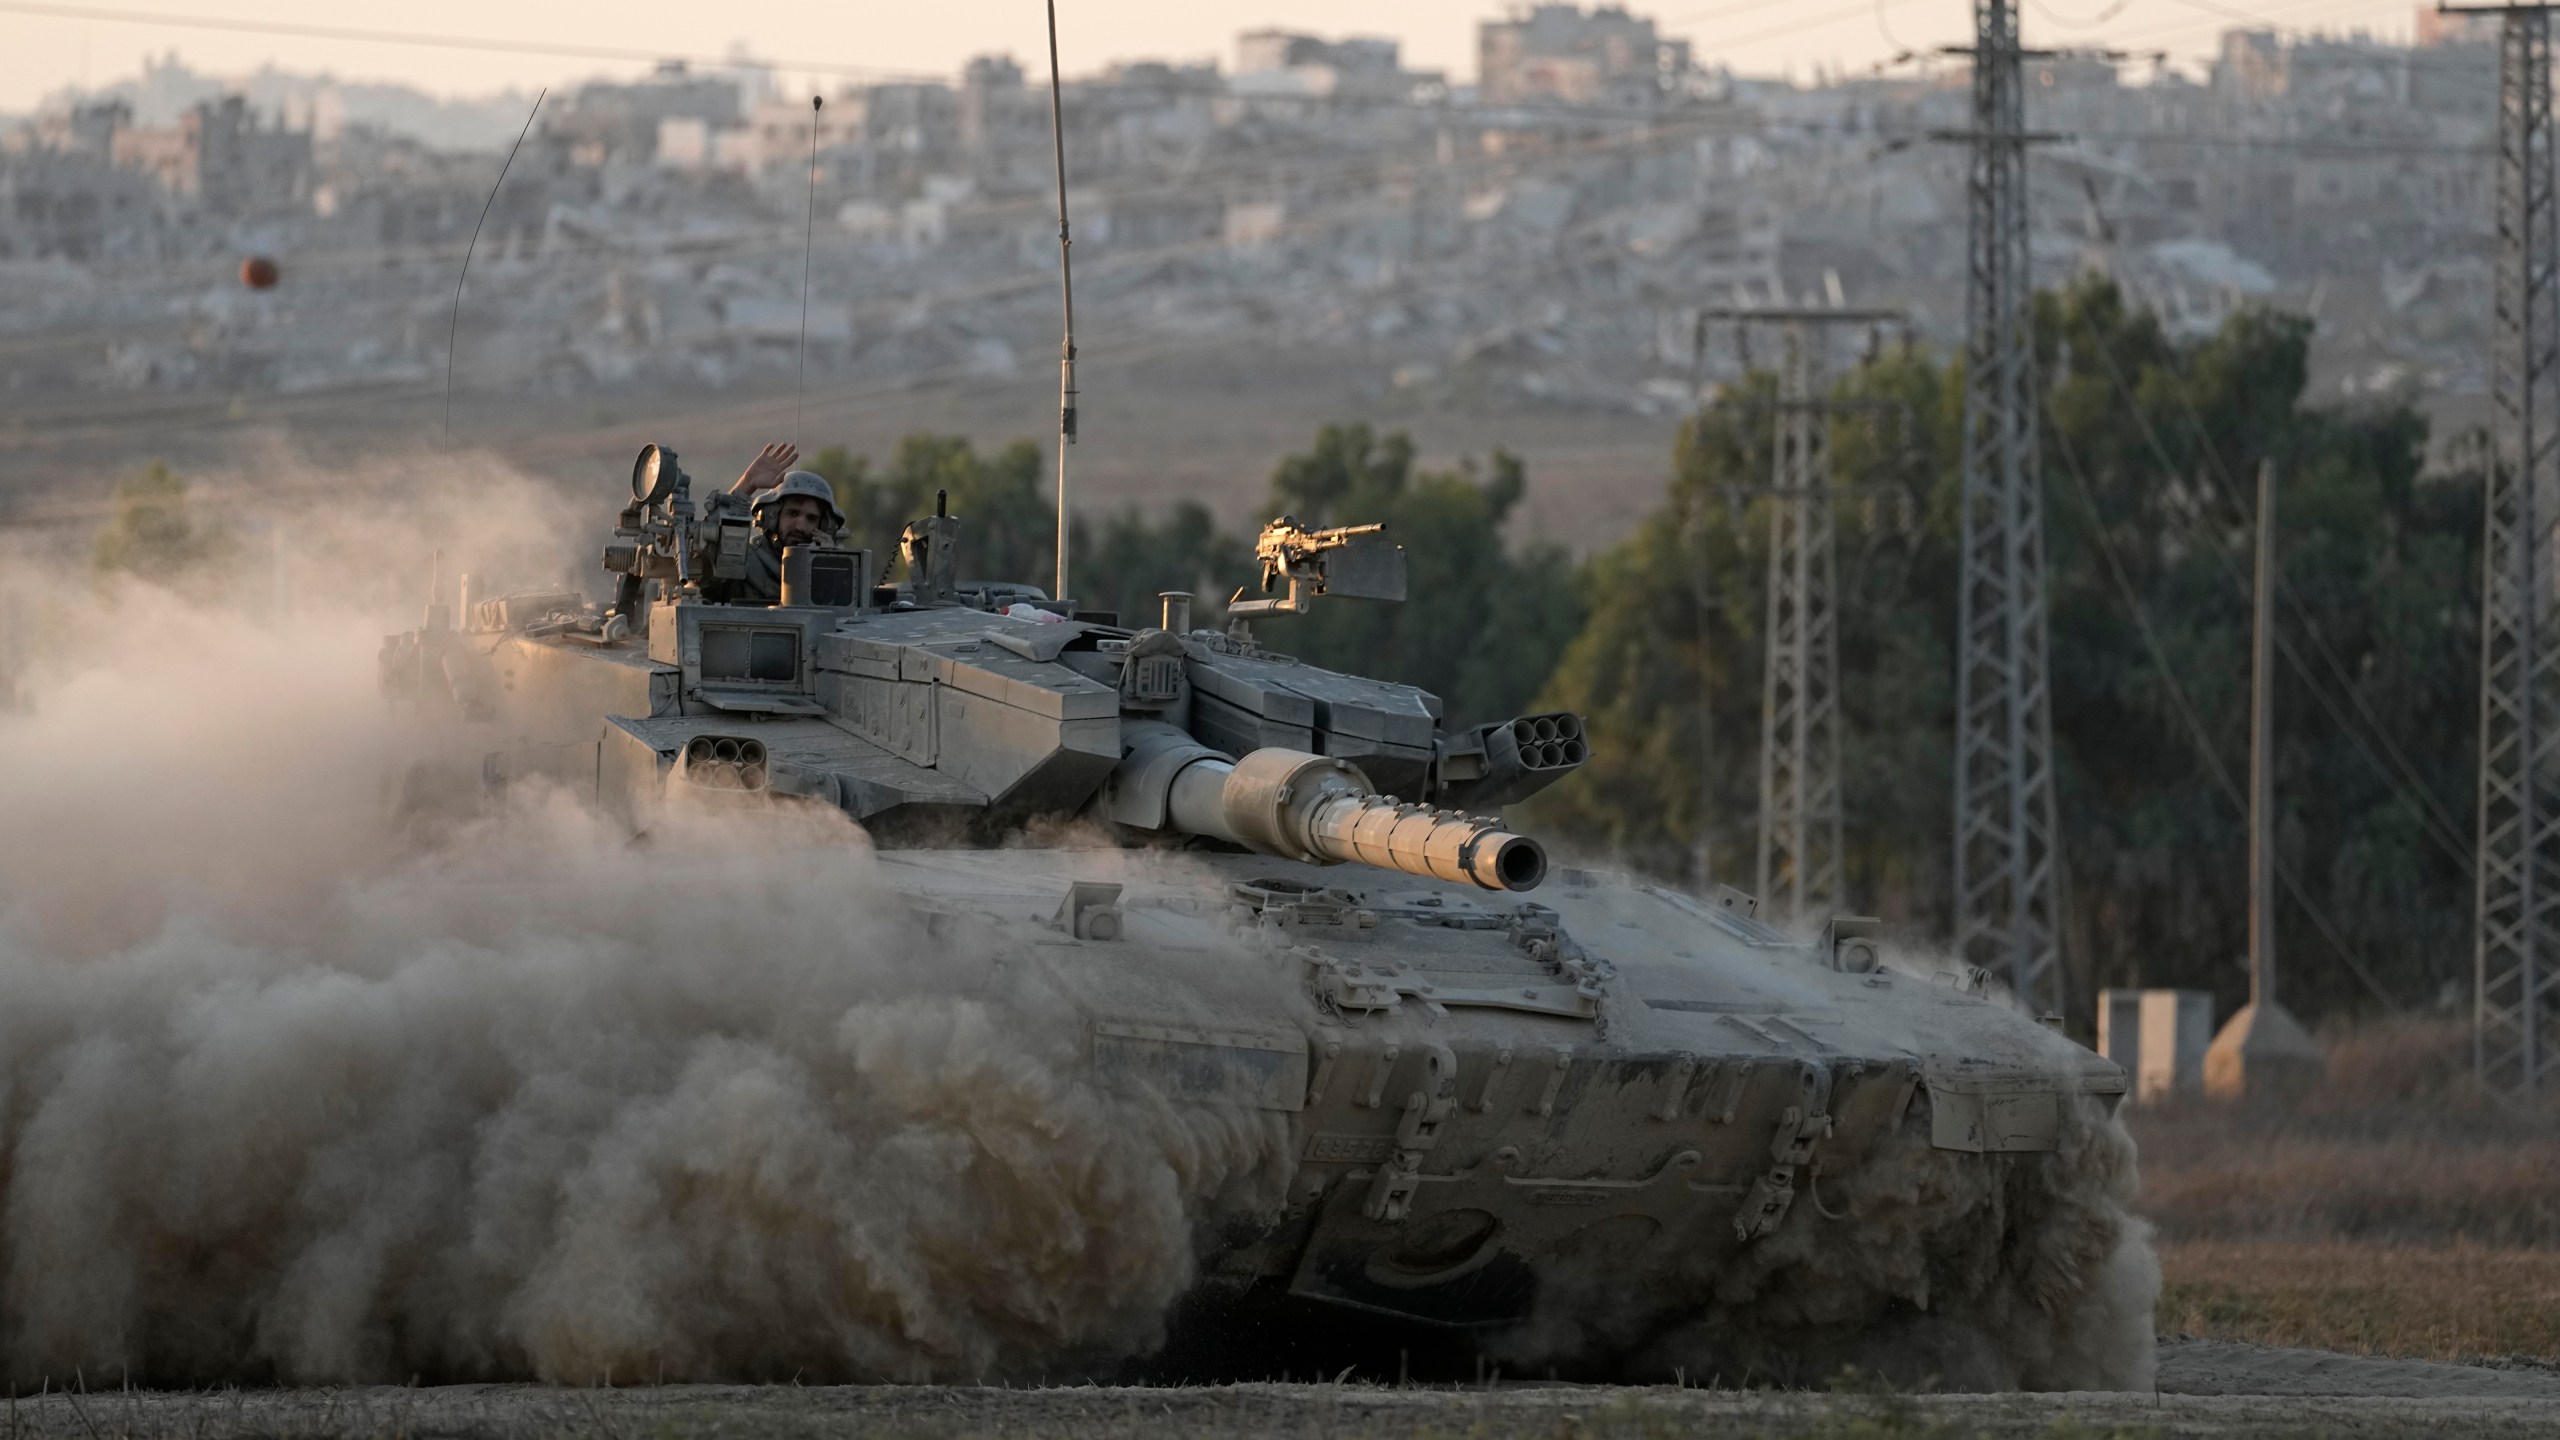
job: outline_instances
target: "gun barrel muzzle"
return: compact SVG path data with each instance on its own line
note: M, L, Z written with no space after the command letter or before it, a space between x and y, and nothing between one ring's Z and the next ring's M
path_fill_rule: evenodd
M1346 761L1275 747L1253 751L1232 764L1205 759L1187 766L1175 777L1167 800L1171 820L1182 829L1213 835L1264 853L1315 864L1354 862L1494 890L1523 891L1537 887L1546 874L1544 847L1487 819L1432 808L1377 794L1363 773Z

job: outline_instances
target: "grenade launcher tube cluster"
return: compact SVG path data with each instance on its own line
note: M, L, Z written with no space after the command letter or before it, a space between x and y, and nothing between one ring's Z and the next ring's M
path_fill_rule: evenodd
M1348 762L1283 748L1263 748L1232 761L1206 754L1181 767L1165 796L1167 817L1175 828L1228 841L1259 852L1317 865L1352 862L1494 890L1526 891L1543 881L1548 863L1538 841L1507 831L1492 821L1379 796L1362 772Z

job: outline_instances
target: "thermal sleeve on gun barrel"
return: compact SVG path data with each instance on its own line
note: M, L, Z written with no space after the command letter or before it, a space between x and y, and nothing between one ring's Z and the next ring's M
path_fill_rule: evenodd
M1378 796L1364 775L1348 762L1282 748L1264 748L1232 763L1203 756L1173 777L1165 808L1172 825L1192 833L1206 834L1265 853L1316 864L1353 862L1495 890L1527 891L1543 881L1547 863L1538 841L1506 831L1492 821Z

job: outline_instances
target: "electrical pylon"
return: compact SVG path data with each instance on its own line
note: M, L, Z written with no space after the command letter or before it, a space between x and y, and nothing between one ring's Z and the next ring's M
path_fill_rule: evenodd
M2498 444L2485 495L2476 910L2475 1067L2484 1088L2516 1099L2532 1095L2551 1075L2553 1026L2560 1023L2560 934L2553 921L2560 888L2552 851L2560 785L2560 665L2550 526L2560 515L2560 288L2555 285L2555 202L2550 23L2546 7L2502 7L2493 399Z
M1762 493L1770 500L1756 897L1774 918L1788 922L1814 919L1838 908L1844 894L1841 733L1839 705L1834 503L1838 496L1828 449L1832 414L1872 407L1834 401L1827 395L1824 326L1874 327L1905 322L1901 311L1805 307L1703 309L1699 319L1778 325L1784 347L1773 419L1772 485Z
M1834 533L1828 441L1829 416L1818 409L1821 343L1799 322L1788 327L1775 422L1765 644L1760 826L1756 894L1779 917L1795 921L1836 907L1842 893L1842 832Z
M1963 957L2005 978L2022 1001L2040 1013L2061 1013L2065 1000L2059 943L2058 848L2051 738L2044 545L2028 245L2026 150L2018 14L2012 0L1976 0L1968 198L1967 374L1964 407L1953 858L1957 947Z

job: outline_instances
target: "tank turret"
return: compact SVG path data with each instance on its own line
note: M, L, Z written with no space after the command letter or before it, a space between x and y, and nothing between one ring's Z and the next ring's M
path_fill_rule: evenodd
M890 841L960 823L990 844L1043 817L1086 819L1129 846L1231 847L1308 864L1364 866L1502 892L1534 889L1548 872L1543 847L1479 812L1517 800L1571 771L1588 754L1576 716L1536 716L1446 733L1438 698L1414 687L1325 670L1258 647L1243 630L1188 630L1187 606L1167 602L1174 629L1106 624L1028 586L959 579L963 523L944 503L906 529L898 583L794 584L787 556L782 605L714 603L696 578L715 573L727 548L693 515L671 451L644 450L606 567L622 579L611 606L564 625L559 595L545 595L539 636L502 599L477 606L462 624L501 643L449 649L490 656L506 674L479 677L474 696L516 689L518 667L545 673L534 694L571 684L605 719L591 768L601 800L640 824L655 806L710 794L836 804ZM1404 556L1372 526L1310 532L1284 516L1263 535L1264 587L1289 593L1255 613L1300 613L1318 596L1401 599ZM499 764L506 775L544 768L544 757Z

